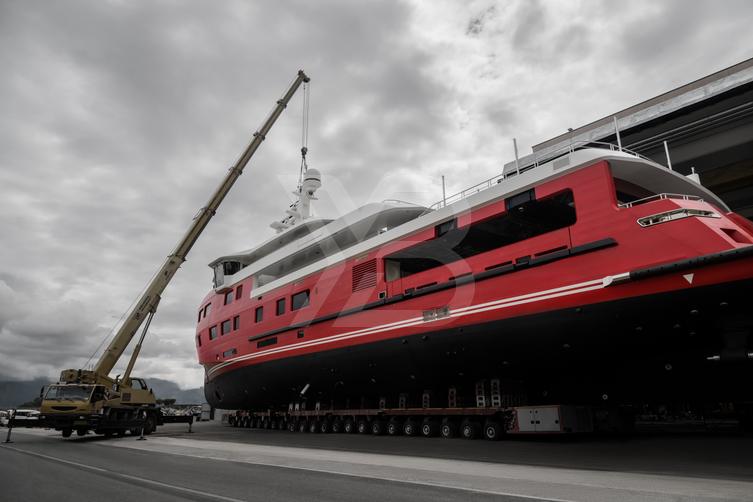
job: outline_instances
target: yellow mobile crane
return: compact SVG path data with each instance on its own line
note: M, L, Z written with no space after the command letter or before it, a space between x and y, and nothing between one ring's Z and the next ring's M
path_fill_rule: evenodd
M150 323L156 311L161 295L227 194L273 125L301 84L309 83L309 79L301 69L287 91L277 104L235 164L230 169L222 182L193 220L186 233L149 284L92 370L68 369L61 372L59 382L48 386L42 396L41 413L36 425L62 431L63 437L69 437L74 430L80 435L84 435L90 430L104 435L122 434L129 430L137 434L142 426L145 434L149 434L165 420L156 404L155 397L143 379L132 377L131 373ZM136 333L143 325L143 329L122 377L113 378L109 375Z

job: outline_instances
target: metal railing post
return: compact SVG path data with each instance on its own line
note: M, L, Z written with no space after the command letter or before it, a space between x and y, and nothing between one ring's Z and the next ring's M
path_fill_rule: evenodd
M4 443L12 443L11 438L11 434L15 417L16 409L12 409L13 412L9 419L8 424L8 431Z
M147 440L144 436L144 432L146 420L146 413L145 409L140 411L141 423L140 432L140 436L138 440Z

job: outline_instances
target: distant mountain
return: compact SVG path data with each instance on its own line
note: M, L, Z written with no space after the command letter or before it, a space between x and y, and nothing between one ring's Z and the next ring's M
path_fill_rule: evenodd
M23 403L31 401L38 396L42 387L49 384L52 380L45 378L39 378L28 381L0 381L0 409L13 408ZM206 402L204 397L203 388L197 388L182 390L176 383L166 380L152 378L146 380L153 390L155 395L159 399L176 399L176 404L201 404Z
M29 381L0 381L0 409L4 409L16 407L23 403L28 402L39 396L41 388L45 385L49 384L50 380L46 378L40 378Z

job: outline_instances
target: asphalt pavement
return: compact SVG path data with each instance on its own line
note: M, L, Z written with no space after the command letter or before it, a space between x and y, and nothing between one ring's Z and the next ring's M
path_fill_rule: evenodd
M597 439L493 442L351 435L324 435L230 428L213 423L199 423L189 435L183 425L167 426L143 442L134 437L107 439L92 436L64 439L51 431L14 429L12 444L0 444L0 499L12 501L111 500L121 501L223 500L347 501L380 500L413 501L496 500L509 501L534 500L600 501L753 500L752 439L733 436L637 438L629 440Z

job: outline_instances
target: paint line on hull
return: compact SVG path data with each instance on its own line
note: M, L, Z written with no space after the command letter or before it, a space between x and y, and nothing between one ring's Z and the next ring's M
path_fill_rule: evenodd
M516 296L461 308L451 311L449 318L458 318L479 313L511 307L601 289L612 284L615 277L622 277L626 274L618 274L613 276L607 276L602 278ZM237 357L214 366L207 372L207 376L211 378L220 370L234 364L272 355L336 342L408 327L430 323L435 321L427 321L421 316L331 336L315 340L308 341Z

